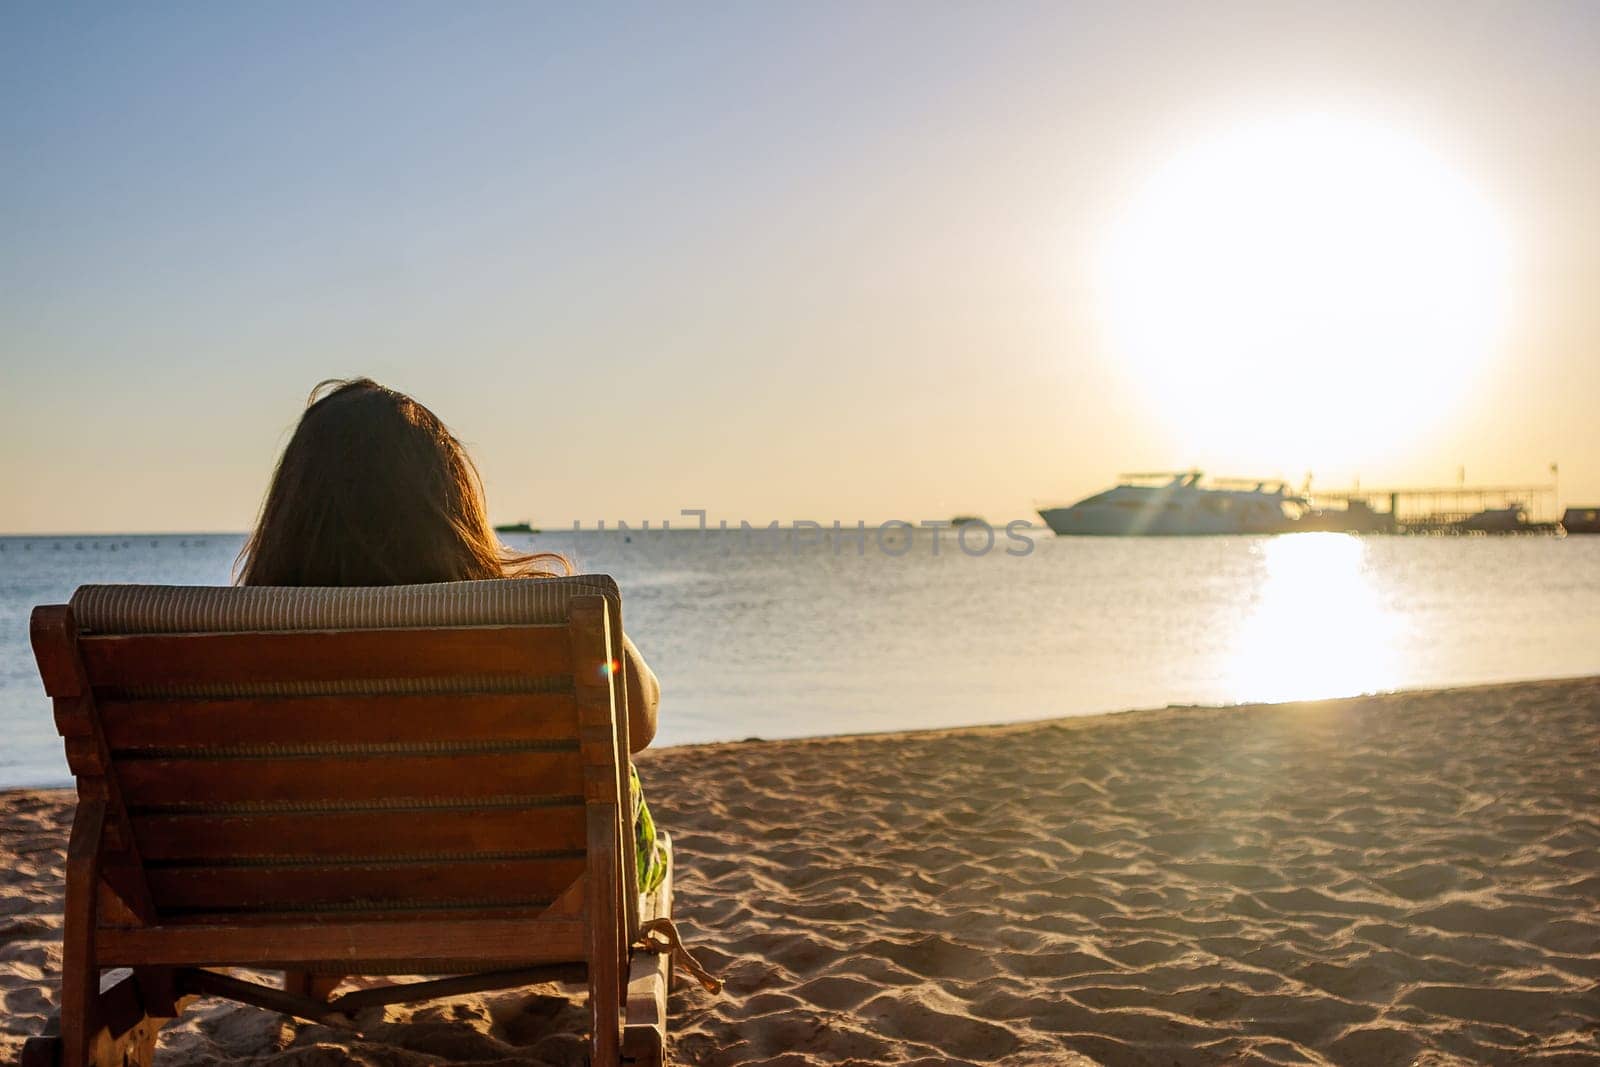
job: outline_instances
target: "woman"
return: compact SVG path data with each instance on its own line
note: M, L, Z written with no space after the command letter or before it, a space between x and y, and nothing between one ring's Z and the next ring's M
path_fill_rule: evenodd
M518 555L502 547L490 526L478 472L460 443L431 411L407 396L364 378L326 381L317 385L276 469L259 520L238 560L238 583L255 586L373 586L516 577L548 577L572 572L566 558L552 553ZM636 752L647 747L656 734L659 682L635 646L624 636L624 666L630 746ZM664 874L664 861L658 853L654 825L633 770L632 801L641 892L656 888Z

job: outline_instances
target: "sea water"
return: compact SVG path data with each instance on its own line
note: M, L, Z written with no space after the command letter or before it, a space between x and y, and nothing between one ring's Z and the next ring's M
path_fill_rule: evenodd
M515 549L563 552L583 571L612 573L622 586L626 627L662 680L659 744L945 727L1168 705L1314 699L1385 690L1600 673L1600 537L1354 537L1330 534L1189 539L1056 538L1044 531L954 540L950 533L881 538L835 537L831 531L569 531L505 537ZM226 584L242 535L0 537L0 787L64 783L68 774L28 643L27 617L35 604L62 603L82 583Z

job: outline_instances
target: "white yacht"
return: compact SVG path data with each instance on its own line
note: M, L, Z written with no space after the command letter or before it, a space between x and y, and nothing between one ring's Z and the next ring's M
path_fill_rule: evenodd
M1039 514L1057 535L1148 536L1177 536L1278 533L1292 529L1306 503L1282 481L1219 479L1212 486L1201 487L1202 472L1193 470L1169 473L1121 475L1117 486L1065 507L1041 508Z

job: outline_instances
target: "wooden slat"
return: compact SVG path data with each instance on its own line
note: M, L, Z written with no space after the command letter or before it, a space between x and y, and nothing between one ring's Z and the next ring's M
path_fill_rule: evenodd
M116 689L148 685L177 686L201 684L265 684L279 682L324 682L357 679L400 679L484 675L543 677L571 675L571 655L565 626L504 627L276 632L271 633L84 636L78 640L91 685Z
M584 860L576 858L350 865L207 867L149 867L146 874L158 910L204 910L257 909L280 910L363 903L400 902L423 904L522 902L553 899L584 871Z
M183 860L284 856L390 856L419 854L581 850L585 845L584 809L580 804L518 808L420 810L385 810L327 813L286 813L137 815L133 819L134 832L146 860Z
M564 741L578 738L577 710L570 693L494 694L368 695L197 700L101 700L99 704L107 742L114 751L271 744L324 744L456 740L489 741Z
M544 921L525 919L463 921L443 918L356 923L313 922L261 924L217 924L100 930L97 935L97 953L101 966L175 965L288 967L310 964L335 964L339 961L517 959L532 963L582 960L585 924L580 921Z
M454 754L446 756L405 756L319 757L276 759L165 759L117 761L115 771L127 803L135 807L262 802L299 803L388 800L396 798L478 798L496 796L572 796L582 794L582 772L574 753L533 751L489 754Z

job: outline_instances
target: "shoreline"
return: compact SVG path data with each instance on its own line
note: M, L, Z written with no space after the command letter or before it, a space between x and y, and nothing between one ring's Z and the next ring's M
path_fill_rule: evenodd
M647 750L637 758L657 821L675 835L679 923L697 954L729 983L721 998L679 983L668 1012L675 1064L1183 1063L1440 1064L1459 1062L1576 1063L1600 1058L1600 676L1588 676L1272 705L1183 706L929 730L697 744ZM392 1009L360 1021L370 1040L210 1000L165 1033L158 1063L180 1067L241 1058L277 1067L490 1061L566 1065L581 1056L582 997L554 985ZM56 995L62 858L70 790L0 790L0 1059L38 1028Z
M909 739L921 739L972 732L1004 732L1044 726L1129 717L1165 715L1170 713L1266 711L1291 707L1312 707L1361 700L1377 700L1446 694L1470 694L1483 690L1592 682L1600 683L1600 673L1584 672L1579 674L1472 682L1459 685L1426 685L1328 697L1274 701L1251 701L1228 703L1179 703L990 722L938 727L877 730L768 738L757 735L736 739L696 742L651 747L635 757L643 759L656 752L675 752L691 748L713 749L729 745Z
M1329 697L1276 701L1255 701L1228 703L1172 703L1165 705L1090 711L1072 714L925 728L870 730L809 735L765 737L759 735L708 741L692 741L652 746L635 756L636 760L648 759L655 753L675 753L690 749L716 749L724 746L754 744L786 744L817 741L845 741L929 737L971 731L1002 731L1060 723L1181 712L1222 712L1323 705L1355 700L1400 698L1445 693L1469 694L1480 690L1600 681L1600 673L1587 673L1471 682L1458 685L1424 685ZM40 784L0 784L0 802L10 793L29 792L72 791L75 782L69 777Z

